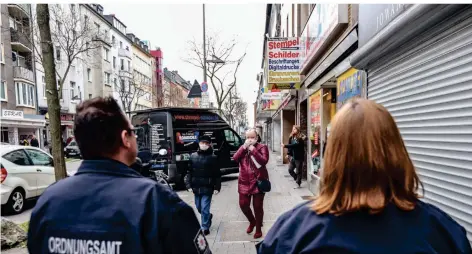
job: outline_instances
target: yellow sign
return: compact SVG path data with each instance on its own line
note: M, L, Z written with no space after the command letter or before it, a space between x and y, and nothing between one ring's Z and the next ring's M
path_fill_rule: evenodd
M339 108L350 99L356 97L361 97L364 83L363 75L364 73L363 71L351 68L337 78L337 96L336 100L337 108Z

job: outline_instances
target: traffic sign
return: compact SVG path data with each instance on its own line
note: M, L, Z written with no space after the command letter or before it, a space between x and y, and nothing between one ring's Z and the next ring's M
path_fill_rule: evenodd
M208 90L208 84L205 82L203 82L201 86L202 93L203 92L207 92Z

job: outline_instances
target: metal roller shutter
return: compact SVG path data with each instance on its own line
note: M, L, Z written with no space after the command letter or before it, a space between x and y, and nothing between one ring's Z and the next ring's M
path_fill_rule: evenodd
M438 206L450 215L467 230L470 242L472 239L472 8L468 7L415 38L392 54L377 61L368 71L368 98L384 105L393 115L400 130L410 155L424 185L425 191L425 201Z

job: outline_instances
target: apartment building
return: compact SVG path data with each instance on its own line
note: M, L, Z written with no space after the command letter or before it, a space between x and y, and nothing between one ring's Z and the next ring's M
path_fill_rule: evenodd
M84 54L82 54L82 58L85 59L83 68L84 84L84 94L86 99L101 96L112 96L114 90L112 80L110 76L112 72L113 68L112 64L113 58L111 51L113 47L111 37L111 32L113 27L103 14L103 7L98 4L82 4L80 5L82 21L95 29L97 34L92 43L96 43L95 47ZM108 72L110 75L106 75Z
M45 120L44 116L38 114L38 105L35 72L34 49L32 41L32 28L31 5L27 4L2 4L0 21L1 31L1 56L0 60L1 70L0 98L1 104L1 114L0 118L1 126L1 142L13 144L19 144L20 140L26 139L33 134L37 136L41 144L41 131L45 124Z
M170 71L166 68L164 68L163 94L164 96L164 107L189 107L191 101L187 97L188 93L192 86L190 82L183 79L178 73L178 71Z
M143 41L131 32L126 35L133 41L132 48L133 58L132 63L133 67L133 78L134 88L137 90L135 94L134 103L134 110L138 110L149 109L153 107L153 98L152 94L153 92L152 81L153 73L155 70L155 64L153 64L153 57L150 52L149 48L150 48L149 42Z
M61 91L59 91L61 111L60 114L62 137L64 141L73 135L73 123L77 105L84 99L84 67L87 63L77 58L70 65L68 61L68 56L79 51L82 46L75 34L82 34L87 33L89 37L95 36L97 32L94 26L80 22L70 22L74 20L81 21L83 9L79 8L79 4L55 4L49 6L51 19L50 23L51 31L54 41L54 57L57 74L56 79L58 83L58 88L61 81L63 80L63 85ZM45 74L40 57L36 57L36 69L35 73L37 84L37 90L38 108L39 114L44 115L46 120L46 126L42 132L42 137L46 140L51 141L49 128L48 109L46 94ZM64 41L72 41L77 42L76 47L72 47L66 48ZM32 12L36 13L36 5L32 5ZM72 33L63 33L60 31L68 31L72 30L76 31ZM39 45L39 38L35 36L35 43ZM39 56L39 52L34 52Z
M153 94L154 100L153 98L154 106L152 107L161 107L164 105L163 86L163 80L164 76L163 71L163 53L161 49L157 48L156 50L151 50L151 55L153 56L154 60L154 65L155 65L153 77L153 85L154 89Z
M112 26L111 35L111 42L113 46L111 51L112 71L104 74L107 80L110 79L110 81L113 85L113 96L119 103L122 108L127 111L129 110L133 110L127 102L129 99L133 100L130 90L133 82L133 66L132 62L133 58L132 46L133 42L127 35L127 26L114 14L104 15L104 16Z

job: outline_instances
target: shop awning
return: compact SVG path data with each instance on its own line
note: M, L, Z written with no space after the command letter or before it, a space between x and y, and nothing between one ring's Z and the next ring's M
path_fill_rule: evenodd
M41 128L45 126L46 122L44 119L26 119L28 118L20 119L16 119L2 118L0 119L2 127L9 127L28 128Z
M280 112L285 109L295 110L296 104L295 106L296 90L291 90L289 94L287 94L285 98L282 101L282 102L279 107L272 116L272 119L275 119Z

